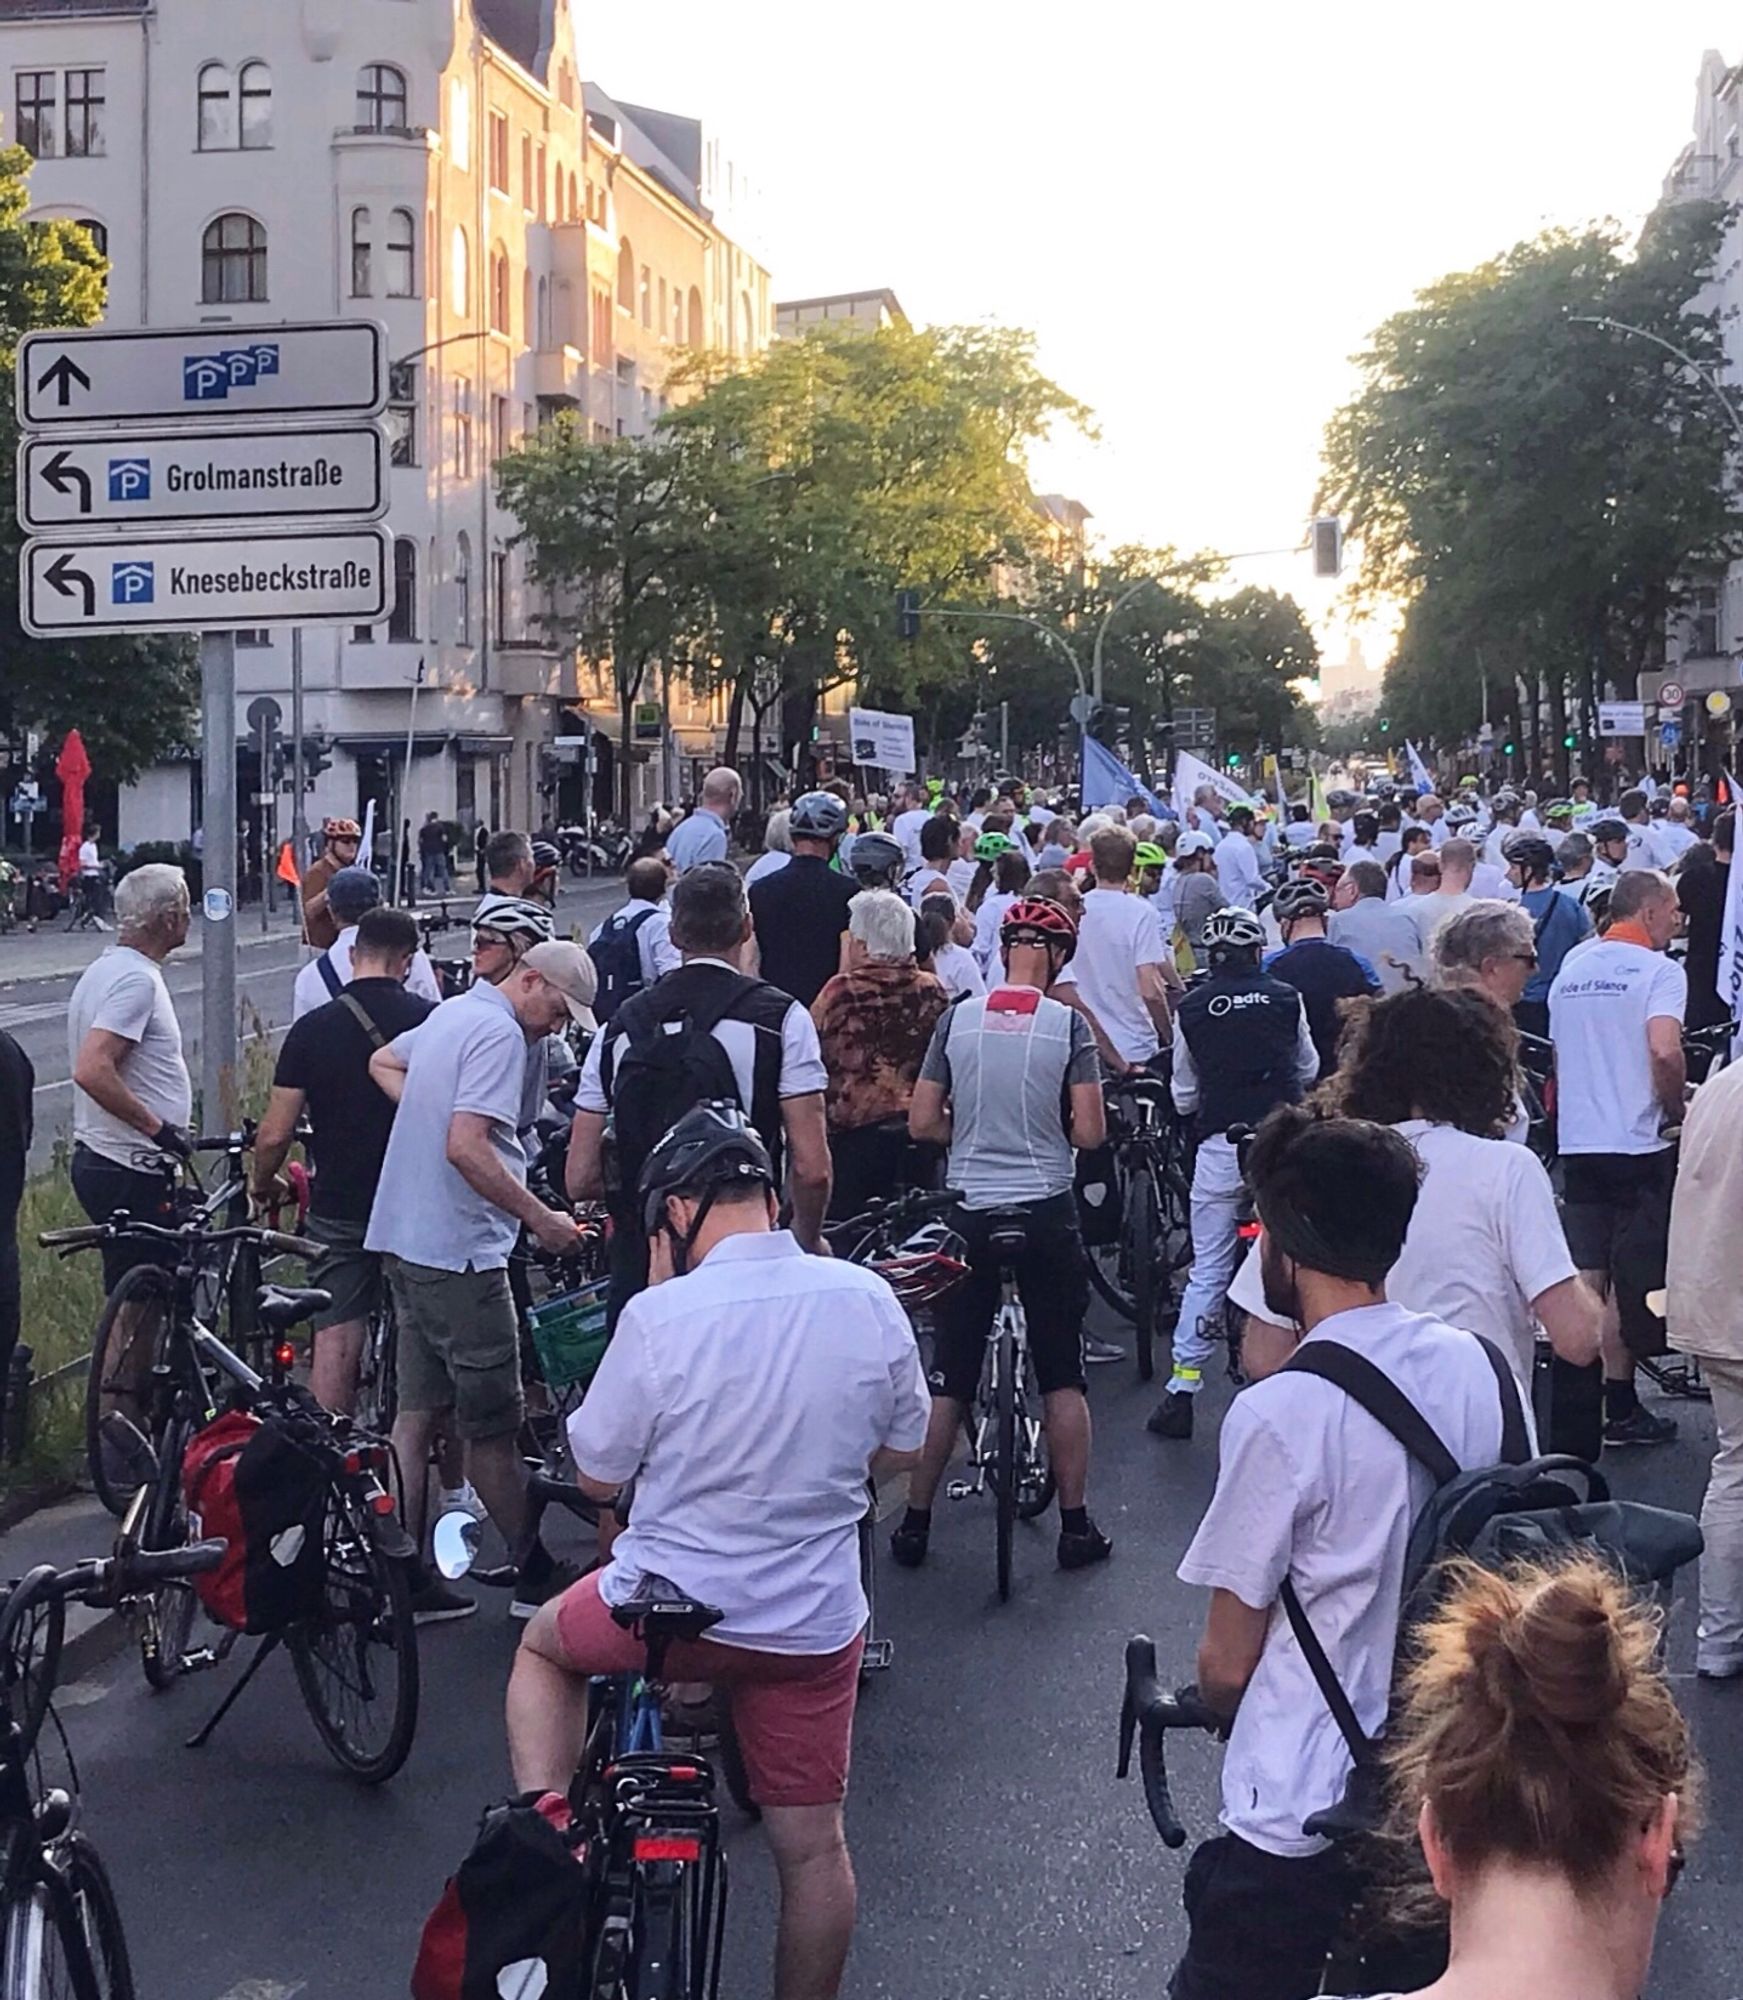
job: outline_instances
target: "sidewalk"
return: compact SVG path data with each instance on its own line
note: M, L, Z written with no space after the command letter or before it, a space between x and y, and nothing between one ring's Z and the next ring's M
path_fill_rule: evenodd
M117 1524L95 1496L83 1493L38 1510L0 1535L0 1582L9 1582L45 1562L58 1569L111 1552ZM129 1622L119 1613L70 1602L67 1607L61 1676L62 1687L92 1670L129 1642Z
M63 917L31 934L21 928L0 937L0 987L78 975L116 940L113 928L106 932L65 930ZM238 951L297 939L300 934L300 918L283 908L273 917L271 930L260 931L258 905L244 909L238 928ZM201 956L203 920L196 906L188 940L175 956L178 964Z

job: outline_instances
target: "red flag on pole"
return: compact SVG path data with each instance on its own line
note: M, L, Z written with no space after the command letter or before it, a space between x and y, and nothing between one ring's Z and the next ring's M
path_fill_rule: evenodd
M292 887L300 887L301 879L291 842L287 840L281 845L275 870L276 879Z

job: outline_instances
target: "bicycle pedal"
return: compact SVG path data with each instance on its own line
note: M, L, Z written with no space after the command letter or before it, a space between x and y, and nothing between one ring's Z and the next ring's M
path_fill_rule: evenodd
M974 1482L963 1480L950 1481L946 1488L946 1496L949 1500L956 1501L973 1497L975 1490Z
M893 1665L894 1642L887 1640L874 1640L867 1642L862 1655L860 1670L862 1674L886 1671Z

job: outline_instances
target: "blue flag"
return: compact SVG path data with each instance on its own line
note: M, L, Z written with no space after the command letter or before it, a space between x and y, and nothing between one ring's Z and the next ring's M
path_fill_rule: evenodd
M1433 780L1413 741L1407 741L1406 749L1412 782L1425 794L1433 792Z
M1083 760L1082 805L1085 812L1109 805L1124 805L1132 796L1143 796L1151 813L1172 818L1172 813L1149 787L1137 779L1106 746L1086 733L1083 739Z

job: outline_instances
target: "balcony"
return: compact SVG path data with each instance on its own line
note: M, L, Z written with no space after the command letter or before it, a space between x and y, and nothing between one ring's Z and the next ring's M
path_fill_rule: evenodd
M564 343L540 349L534 356L534 388L536 397L542 402L550 401L577 404L585 399L587 375L585 356L577 347Z
M574 653L535 639L523 638L499 642L492 650L491 677L497 692L505 696L548 697L573 701L577 695L577 680Z

